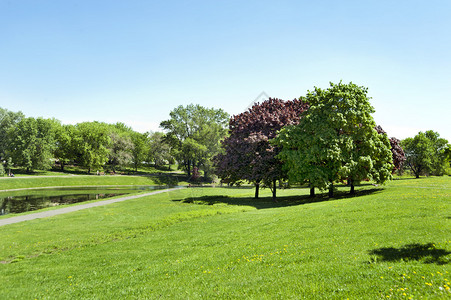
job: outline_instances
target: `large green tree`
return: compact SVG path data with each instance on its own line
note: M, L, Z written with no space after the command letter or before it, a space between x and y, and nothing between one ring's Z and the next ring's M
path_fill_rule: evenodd
M109 128L107 124L98 122L83 122L75 125L72 141L75 160L78 164L87 168L89 174L93 168L102 168L108 162L109 156L109 147L111 143L111 139L109 135Z
M13 128L20 121L25 117L22 112L13 112L6 109L0 108L0 161L6 161L8 156L7 154L10 144L11 144L9 132L11 128Z
M132 140L132 135L134 131L123 123L118 122L114 125L109 125L109 134L110 142L108 148L109 152L108 164L114 173L118 168L124 168L131 164L133 160L133 152L134 144Z
M401 143L406 155L406 164L417 179L422 175L443 175L449 166L449 162L447 159L447 150L450 146L447 140L440 137L438 133L431 130L424 132L419 132L415 137L404 139Z
M66 164L74 159L74 155L72 139L74 135L74 125L67 125L57 124L55 132L55 143L56 143L54 151L54 156L56 160L60 163L60 167L63 172Z
M24 168L29 172L36 169L45 169L50 167L53 163L53 153L56 146L55 135L57 127L60 126L59 121L54 119L32 118L30 117L22 119L13 127L9 128L9 150L15 164Z
M351 193L354 193L354 185L364 179L371 179L381 184L390 178L393 167L389 141L386 135L381 135L375 130L376 125L371 115L375 110L370 104L367 94L367 88L358 86L352 83L346 84L341 83L337 84L330 83L329 89L322 89L315 87L314 91L309 91L304 99L311 106L303 115L298 125L288 126L282 129L274 143L283 148L279 156L283 160L290 179L296 182L308 182L312 188L329 189L329 196L333 196L334 182L346 179L351 187Z
M147 160L150 162L153 162L156 167L161 167L166 164L173 162L173 158L171 154L171 148L170 143L167 142L165 138L165 134L161 132L154 132L149 134L149 139Z
M132 151L131 150L132 157L132 161L134 168L136 172L138 171L138 167L142 164L142 162L146 161L149 150L149 138L148 133L140 133L135 131L133 132L132 132L130 137L133 144Z
M211 171L211 160L213 156L217 154L220 148L220 140L225 137L227 131L226 127L229 119L229 115L221 109L208 108L198 105L191 104L185 107L181 105L177 107L170 112L170 119L165 121L161 122L160 126L167 132L166 140L170 142L174 155L177 160L185 169L190 177L191 169L195 167L203 170L207 173Z

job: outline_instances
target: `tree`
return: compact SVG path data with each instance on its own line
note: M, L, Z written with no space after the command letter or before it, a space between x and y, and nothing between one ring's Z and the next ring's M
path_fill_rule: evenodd
M123 168L131 164L133 157L133 149L134 145L131 137L133 130L129 127L122 123L117 123L114 125L109 125L109 132L108 134L110 139L109 148L108 146L109 153L108 164L115 173L117 168Z
M13 163L11 155L6 162L6 166L8 169L8 176L10 176L12 174L11 169L13 167Z
M173 160L171 153L171 147L169 143L165 139L165 134L161 132L154 132L149 134L149 140L148 161L153 162L156 167L161 167L166 164L172 162Z
M445 174L449 163L447 159L447 152L450 146L450 145L446 139L440 137L439 133L435 132L431 130L425 132L426 137L431 141L433 149L432 166L432 175L441 176Z
M13 112L6 109L0 108L0 161L5 161L8 157L7 152L10 147L11 142L9 133L12 128L25 117L22 112Z
M149 151L149 138L147 133L132 132L131 135L131 140L133 144L132 153L132 161L136 172L138 171L138 167L146 160L147 155Z
M59 161L61 170L64 171L64 167L69 161L74 159L72 144L72 139L74 135L74 130L75 130L73 125L67 125L57 124L55 132L55 143L56 143L54 151L54 157Z
M415 137L404 139L401 143L404 149L406 156L406 163L417 179L421 175L427 175L431 174L436 175L443 175L449 163L446 158L447 149L449 146L447 139L440 138L439 134L431 130L424 132L419 132Z
M276 181L285 178L286 176L282 169L282 162L276 157L280 150L269 142L283 126L297 124L299 120L301 113L307 109L308 105L301 100L284 101L280 99L275 99L271 98L262 103L255 104L249 110L231 118L229 124L229 136L222 143L224 151L216 156L215 161L218 176L225 182L233 184L238 183L243 180L253 183L256 187L255 194L256 199L259 195L259 188L261 184L268 186L272 189L274 200L276 196Z
M15 126L10 128L8 132L10 141L9 150L14 161L18 165L25 168L29 172L35 169L48 169L52 164L53 152L55 148L55 131L60 122L54 119L46 119L40 118L36 119L31 117L22 119Z
M334 187L334 182L341 180L347 180L351 187L351 193L354 193L354 185L365 179L370 179L382 184L391 177L391 171L393 167L389 141L387 137L377 133L375 123L371 115L374 111L367 96L367 88L358 86L352 83L344 84L337 84L330 83L330 88L325 90L315 87L313 92L308 92L305 100L311 107L303 114L299 124L283 128L273 143L283 148L278 157L284 161L286 170L291 181L300 182L308 182L312 188L329 189L329 196L333 197Z
M444 163L446 167L446 174L451 175L451 144L448 144L444 150L444 159L445 163Z
M170 112L170 119L162 122L160 125L167 133L165 140L171 145L175 157L180 164L183 165L189 176L191 176L191 168L194 167L207 171L209 162L219 148L219 141L226 135L226 126L229 115L221 109L206 108L199 105L191 104L185 107L180 105Z
M401 146L401 141L396 138L392 137L389 139L390 143L394 168L393 167L392 173L393 173L398 170L402 170L404 163L406 159L404 151ZM380 125L379 125L375 128L379 134L387 135Z
M74 135L72 139L72 148L74 152L74 156L77 163L87 168L89 174L92 168L101 168L108 161L109 149L108 151L111 141L109 134L109 129L107 124L98 122L83 122L75 125Z

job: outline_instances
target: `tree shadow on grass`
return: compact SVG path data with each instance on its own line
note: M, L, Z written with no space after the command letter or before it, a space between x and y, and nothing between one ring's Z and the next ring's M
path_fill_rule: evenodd
M186 181L187 179L186 175L181 174L165 173L159 173L147 177L150 179L158 185L163 185L176 186L182 181Z
M392 180L397 181L411 180L420 179L427 178L426 176L422 176L418 178L417 178L414 176L410 177L401 177L395 178Z
M336 192L334 198L329 198L327 193L317 195L316 197L310 198L309 195L277 197L277 201L275 201L270 197L261 197L258 199L251 197L230 197L226 195L215 195L195 197L189 197L182 199L172 200L184 203L190 203L202 205L208 205L223 204L241 206L251 206L257 209L277 208L293 206L326 201L334 201L342 199L358 197L372 194L382 191L381 187L376 189L358 190L353 196L346 192Z
M378 256L382 261L390 262L415 260L416 261L423 261L428 264L432 264L432 263L440 265L449 264L450 258L445 256L451 255L451 252L444 249L436 248L435 244L431 243L423 244L416 243L414 244L408 244L403 246L399 248L390 247L380 248L369 251L369 254Z

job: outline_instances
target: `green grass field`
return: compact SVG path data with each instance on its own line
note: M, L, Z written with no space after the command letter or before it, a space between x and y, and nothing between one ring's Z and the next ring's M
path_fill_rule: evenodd
M263 199L252 200L253 190L249 188L190 188L90 209L46 219L42 219L0 227L0 296L5 299L192 299L205 298L298 299L449 299L451 295L451 177L445 177L397 180L381 187L368 185L357 188L357 197L347 197L339 191L337 198L331 200L320 196L312 200L307 197L308 189L279 191L279 202L272 203L269 190L262 191Z
M42 187L69 186L85 186L118 185L147 185L186 184L186 182L178 180L176 176L161 173L161 175L149 176L110 175L104 176L88 175L66 176L39 176L17 177L12 178L4 177L0 177L0 191L5 190L29 188Z

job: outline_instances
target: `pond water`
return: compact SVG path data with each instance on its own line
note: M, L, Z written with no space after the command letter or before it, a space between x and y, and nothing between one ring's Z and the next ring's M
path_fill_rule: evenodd
M53 188L45 188L21 190L21 191L0 192L0 215L38 210L43 208L63 205L101 199L128 194L153 190L169 188L166 186L126 186L100 187L75 187Z

